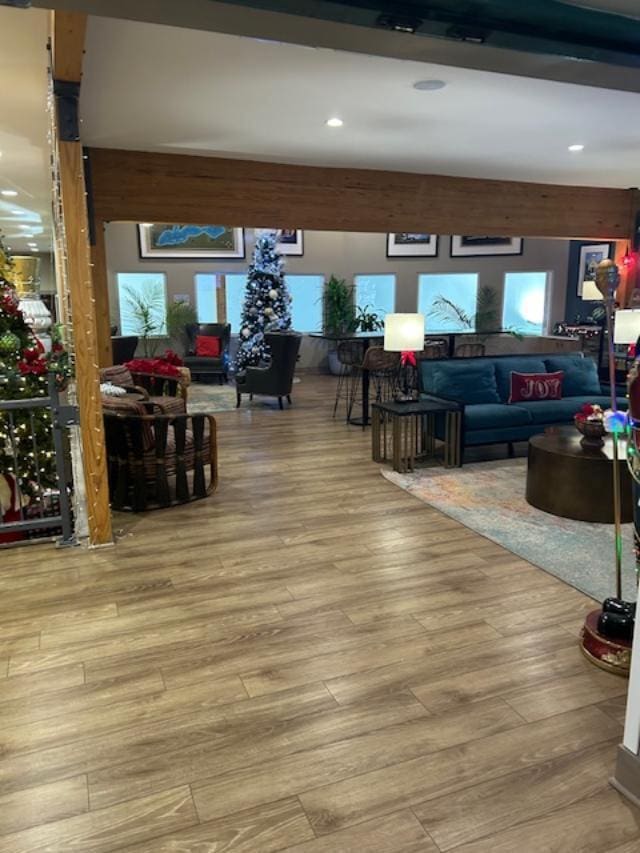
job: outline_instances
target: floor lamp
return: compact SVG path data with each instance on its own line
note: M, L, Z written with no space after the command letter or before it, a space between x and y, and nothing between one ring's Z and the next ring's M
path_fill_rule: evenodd
M591 661L602 668L626 676L630 673L631 645L635 620L635 605L622 600L622 573L621 569L622 547L620 461L619 436L625 429L625 419L620 417L617 411L615 344L635 342L638 336L637 320L640 312L620 310L616 313L615 295L620 279L618 268L612 260L604 260L598 265L596 273L596 285L603 298L606 314L608 365L612 415L607 418L608 428L612 436L613 456L612 475L615 533L615 597L607 598L601 607L587 615L581 635L582 650Z

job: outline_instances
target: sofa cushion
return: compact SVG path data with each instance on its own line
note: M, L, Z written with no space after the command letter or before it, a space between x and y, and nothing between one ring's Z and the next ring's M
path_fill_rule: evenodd
M196 335L195 353L197 357L220 357L221 351L221 341L219 337L214 336Z
M501 404L477 404L465 406L465 429L469 431L494 428L497 430L515 426L524 426L532 423L529 413L518 406Z
M516 403L521 401L528 402L538 400L560 400L563 395L563 379L564 373L560 371L540 374L532 373L520 373L512 370L511 377L511 389L508 403Z
M511 385L511 373L515 371L521 373L544 373L548 372L543 360L538 358L518 356L511 357L499 357L494 359L497 390L501 401L505 403L509 400Z
M433 362L428 366L429 388L424 388L435 395L459 400L467 404L500 403L500 399L497 392L494 365L493 361L481 359L459 359L449 361ZM422 364L423 376L427 372Z
M575 414L580 411L581 407L588 403L596 403L604 408L610 408L610 400L605 396L591 396L564 398L559 400L534 401L529 403L521 402L512 406L528 411L534 424L548 424L571 423ZM627 406L626 401L619 399L617 408L626 410Z
M567 397L593 394L600 395L602 391L595 362L590 358L577 355L560 357L550 357L545 359L547 370L551 372L560 370L564 371L563 396Z

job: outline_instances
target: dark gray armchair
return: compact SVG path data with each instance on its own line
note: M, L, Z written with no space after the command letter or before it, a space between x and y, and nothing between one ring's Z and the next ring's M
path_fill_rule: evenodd
M184 359L184 365L189 368L194 378L202 376L217 376L220 384L227 382L229 365L229 352L231 329L230 324L215 323L211 324L191 324L185 327L188 340L188 352ZM196 351L196 340L197 336L214 337L219 337L221 344L219 357L205 356L197 356Z
M247 367L246 371L236 377L237 407L240 407L242 394L273 396L278 398L280 409L283 409L283 396L291 403L291 392L295 368L302 336L295 333L273 333L265 333L265 340L271 350L271 359L267 367Z

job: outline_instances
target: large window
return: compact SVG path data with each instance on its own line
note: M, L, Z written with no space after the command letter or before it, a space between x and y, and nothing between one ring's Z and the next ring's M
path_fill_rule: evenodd
M225 286L226 321L231 324L231 330L233 334L238 334L240 330L241 315L244 302L245 291L247 279L246 274L228 274L224 276Z
M117 273L117 284L120 318L121 335L134 335L152 337L166 335L166 277L164 273Z
M216 274L203 274L195 274L195 285L197 317L199 323L214 323L218 322L217 302L217 290L220 285L219 279Z
M286 275L285 280L292 298L292 327L297 331L306 333L321 331L322 327L322 301L324 286L324 275Z
M425 330L429 333L471 331L475 330L475 316L477 308L478 274L455 273L453 274L419 274L418 312L425 315Z
M504 328L530 335L543 335L545 330L548 272L514 272L505 274L502 324Z
M396 277L392 274L374 274L370 275L355 275L355 300L358 307L365 308L378 314L383 319L387 313L393 313L395 308L395 295Z

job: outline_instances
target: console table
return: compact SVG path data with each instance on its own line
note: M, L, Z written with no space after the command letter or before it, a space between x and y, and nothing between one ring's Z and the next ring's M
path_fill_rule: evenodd
M444 418L445 431L444 444L444 467L457 467L461 466L461 435L462 409L456 402L430 396L414 402L377 402L372 404L372 461L384 462L391 458L394 470L403 473L413 470L416 460L433 457L435 449L435 419L438 415Z

